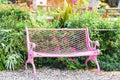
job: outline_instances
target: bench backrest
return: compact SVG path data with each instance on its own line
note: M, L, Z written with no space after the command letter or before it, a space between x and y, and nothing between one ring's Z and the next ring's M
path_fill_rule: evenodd
M90 46L89 42L90 38L89 40L88 28L76 29L48 29L32 28L26 28L26 32L27 42L28 52L30 48L29 42L32 42L36 44L36 46L34 50L34 51L38 52L47 53L71 53L85 51L86 51L90 49L89 45Z

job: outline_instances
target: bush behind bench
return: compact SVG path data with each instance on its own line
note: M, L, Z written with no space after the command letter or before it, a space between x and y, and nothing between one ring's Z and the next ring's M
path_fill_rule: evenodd
M26 43L25 34L24 30L26 26L32 27L36 27L37 26L33 24L32 19L36 18L31 16L30 16L28 12L24 12L20 10L17 6L12 6L8 8L5 8L5 5L4 7L0 9L0 70L9 69L11 70L23 68L24 67L24 63L26 60L27 52L26 47ZM91 35L92 40L99 40L100 44L101 44L99 49L101 50L101 55L98 57L101 69L109 71L114 70L120 70L120 53L120 31L94 31L94 29L105 29L109 28L114 29L119 29L120 27L120 19L111 22L106 19L101 18L97 12L93 11L88 11L82 15L70 16L69 15L70 19L68 19L65 23L65 25L69 28L75 28L88 27L90 32L90 37ZM78 58L53 58L55 59L47 58L41 58L35 59L37 68L41 67L42 66L47 66L60 68L65 69L74 69L87 68L86 66L85 68L84 62L86 57L82 57ZM56 25L60 28L62 27L60 25L59 27L59 19L57 19L58 21L54 22L55 21L48 22L46 21L47 24L41 24L43 25L48 27L52 26L52 28L56 28ZM94 66L96 66L90 62L89 65L93 67ZM39 23L35 22L41 25L40 21ZM39 65L37 64L38 62L39 64Z

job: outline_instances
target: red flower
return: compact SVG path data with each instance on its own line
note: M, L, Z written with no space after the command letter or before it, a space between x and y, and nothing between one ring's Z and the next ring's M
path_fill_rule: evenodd
M74 59L73 62L76 63L78 61Z
M58 18L55 18L54 21L58 21Z
M86 8L83 8L84 11L86 11Z
M88 11L89 9L90 11L94 8L90 7L89 7Z
M63 60L62 64L64 65L65 63Z
M61 48L57 47L53 49L56 51L61 50L59 49Z
M66 41L68 40L68 39L66 37L61 40Z
M73 59L71 58L69 58L69 61L73 61Z
M74 7L73 9L72 7L72 13L76 12L75 11Z
M73 4L77 3L77 0L72 0L72 2Z
M54 36L52 36L52 40L56 41L58 39Z
M76 51L76 48L72 47L69 49L72 51Z

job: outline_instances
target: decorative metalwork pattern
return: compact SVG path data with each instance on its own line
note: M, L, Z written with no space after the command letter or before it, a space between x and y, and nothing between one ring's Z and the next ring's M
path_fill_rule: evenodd
M34 50L36 52L49 53L53 54L51 53L58 54L66 54L71 53L69 54L74 53L88 50L86 42L86 33L85 31L87 30L83 29L78 30L74 29L76 30L72 29L74 30L70 29L72 30L64 29L65 30L59 29L49 29L51 30L47 29L43 30L42 29L38 30L32 29L34 30L29 30L29 36L30 42L32 42L36 44L36 46Z

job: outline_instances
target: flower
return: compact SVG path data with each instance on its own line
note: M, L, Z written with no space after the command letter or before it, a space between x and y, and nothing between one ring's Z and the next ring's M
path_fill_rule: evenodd
M52 20L48 19L46 20L49 22Z
M91 11L91 10L94 8L90 7L87 9Z
M67 41L68 39L66 37L61 39L64 41Z
M74 59L75 60L71 60L75 63L78 61Z
M57 39L57 37L53 36L52 35L52 40L56 41Z
M84 11L86 11L86 8L83 8Z
M76 48L72 47L69 49L72 51L76 51Z
M71 58L69 58L69 61L73 61L73 59Z
M76 12L75 11L74 7L73 9L72 7L72 13Z
M58 21L58 18L55 18L54 20L55 22Z
M62 64L64 65L65 63L63 60Z
M53 49L56 51L61 50L59 49L61 48L57 47Z
M13 4L14 3L18 2L16 0L12 0Z
M47 21L49 22L53 19L51 17L47 17Z
M72 2L73 4L77 3L77 0L72 0Z
M78 61L75 59L69 58L69 61L76 63Z

